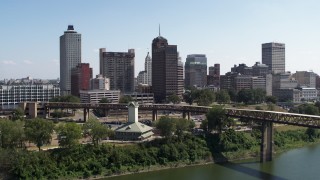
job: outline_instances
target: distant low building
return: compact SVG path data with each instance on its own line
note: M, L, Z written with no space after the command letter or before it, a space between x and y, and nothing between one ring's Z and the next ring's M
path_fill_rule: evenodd
M120 140L142 140L150 138L154 133L152 131L153 128L142 123L138 122L138 103L134 102L130 102L128 105L128 122L115 130L115 139Z
M51 99L55 97L60 96L60 88L56 85L48 84L34 85L28 84L30 85L4 85L0 86L0 106L4 109L6 109L15 108L19 103L24 102L47 102Z
M152 103L154 103L154 94L152 93L139 93L135 92L135 93L128 94L124 94L125 96L129 96L133 99L132 100L141 104Z
M104 98L107 98L109 102L114 103L118 103L120 98L120 90L90 90L88 91L80 91L80 97L81 103L99 103L100 100Z

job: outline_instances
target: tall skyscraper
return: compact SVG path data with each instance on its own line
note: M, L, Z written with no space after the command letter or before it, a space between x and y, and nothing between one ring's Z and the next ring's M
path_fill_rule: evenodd
M110 79L110 89L113 90L119 90L123 93L129 93L134 91L134 66L135 54L134 49L129 49L128 52L106 52L106 48L101 48L100 51L100 74Z
M149 51L145 59L145 63L146 79L147 83L145 83L151 86L152 84L152 60L149 54Z
M177 74L178 78L177 81L177 92L176 94L180 96L180 94L182 99L182 96L184 88L184 65L180 56L179 55L179 51L178 54L178 59Z
M209 75L207 77L207 85L212 85L218 87L220 87L220 64L214 64L214 66L210 66L209 69Z
M283 43L277 43L271 42L273 43L268 43L262 44L262 63L268 66L270 71L274 74L281 73L285 72L285 44Z
M140 71L137 78L137 83L140 84L146 84L150 86L152 85L152 60L149 54L149 51L145 59L145 69L144 71Z
M81 34L78 33L74 30L73 25L69 25L68 28L60 38L60 83L61 93L62 95L66 95L71 93L71 73L72 69L76 67L80 62L81 64Z
M173 94L175 94L181 97L182 95L183 88L179 87L178 82L178 60L177 45L169 45L167 39L161 36L159 31L159 36L153 39L152 46L152 88L154 95L155 102L158 103L165 102L167 97Z
M207 82L207 60L206 55L202 54L192 54L187 56L185 66L185 85L186 87L195 86L201 87L206 86Z
M91 69L89 63L79 63L77 67L73 68L71 72L71 94L75 96L80 96L80 90L89 90L90 88L90 80L92 77L92 67Z

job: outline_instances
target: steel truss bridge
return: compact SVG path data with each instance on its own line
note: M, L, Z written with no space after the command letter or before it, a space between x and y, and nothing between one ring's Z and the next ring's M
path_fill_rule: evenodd
M263 162L272 160L273 146L273 123L287 124L291 125L307 127L314 128L320 128L320 116L307 115L301 114L259 110L241 109L225 108L226 115L230 117L240 118L241 119L252 120L257 122L261 122L261 129L262 137L261 135L260 156L260 161ZM49 115L51 109L61 108L64 109L83 109L84 113L84 121L88 118L90 108L91 109L104 109L107 113L110 109L115 110L124 110L128 108L126 104L121 104L103 103L99 104L77 103L59 103L61 102L53 103L44 103L43 106L45 109L46 115ZM157 111L174 111L183 113L183 118L187 118L190 119L190 113L206 113L210 111L211 107L201 106L178 105L164 104L143 104L138 106L140 110L152 111L153 116L153 120L157 120Z
M301 114L270 111L244 109L243 109L226 108L226 115L232 117L238 118L247 119L258 121L263 121L300 126L315 128L320 128L320 116L307 115ZM47 109L54 109L58 108L67 109L87 109L124 110L128 109L127 104L121 104L103 103L99 104L81 103L53 103L44 103L43 106ZM176 105L165 104L143 104L139 106L139 110L154 111L160 111L158 110L169 111L182 112L187 114L188 113L207 113L212 107L202 106Z

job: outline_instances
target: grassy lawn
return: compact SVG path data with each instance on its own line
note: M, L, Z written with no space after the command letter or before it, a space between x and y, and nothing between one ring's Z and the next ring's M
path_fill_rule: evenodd
M273 127L279 132L281 132L291 130L298 130L300 129L305 130L308 128L304 127L289 125L285 125L277 124L277 125Z

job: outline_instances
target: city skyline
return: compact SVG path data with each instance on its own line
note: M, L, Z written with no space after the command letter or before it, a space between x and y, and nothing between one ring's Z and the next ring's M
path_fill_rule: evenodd
M13 0L11 1L0 2L0 19L2 23L0 49L0 79L20 78L30 76L35 78L54 79L59 77L59 37L65 30L68 24L72 24L78 32L82 34L82 63L90 63L95 77L99 72L99 48L106 47L107 51L123 52L130 48L134 48L136 53L135 64L135 78L144 68L144 60L146 52L151 52L152 39L158 35L158 24L161 23L161 35L169 40L169 44L176 44L184 63L188 54L206 54L208 61L208 68L218 62L221 66L221 74L227 73L234 64L244 63L250 66L257 62L261 62L261 44L271 42L286 43L286 70L291 72L312 70L316 73L320 73L320 68L316 65L320 57L320 38L319 34L320 26L315 23L319 16L318 9L320 2L314 1L303 2L286 0L282 1L255 2L249 0L238 2L227 1L223 2L205 0L201 1L175 2L167 0L160 3L146 1L132 2L123 0L114 2L102 1L89 2L81 1L69 1L60 6L62 1L48 2L29 1L23 2Z

